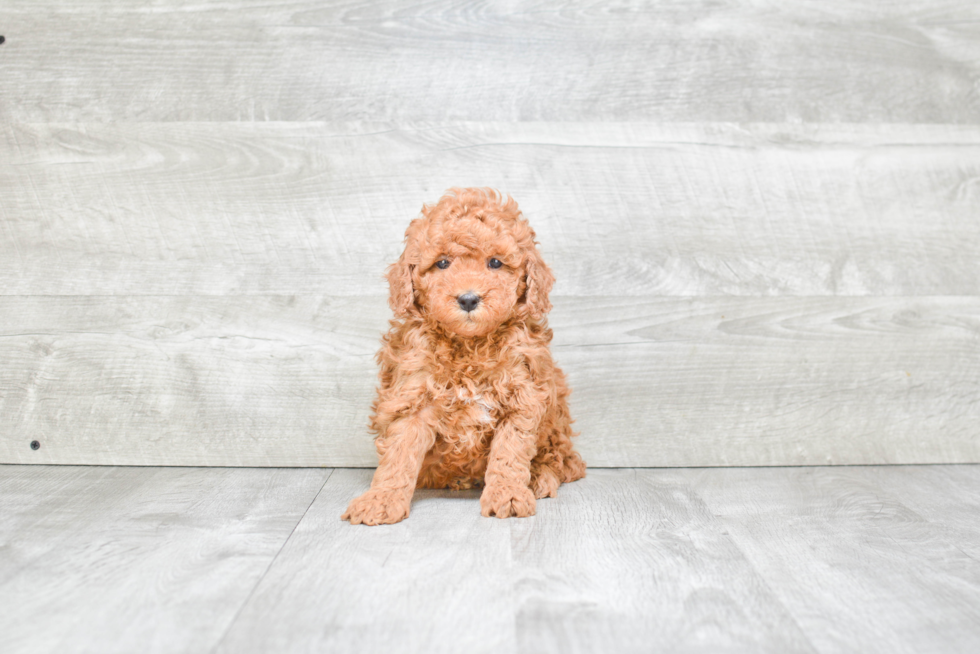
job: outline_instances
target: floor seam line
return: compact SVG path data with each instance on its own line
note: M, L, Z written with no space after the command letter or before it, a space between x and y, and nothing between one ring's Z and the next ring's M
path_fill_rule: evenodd
M261 584L294 534L296 530L305 518L314 503L321 493L326 484L335 472L337 468L332 468L315 495L277 551L240 606L224 631L221 637L210 651L212 654L218 650L240 617L245 608L250 602Z
M710 513L715 523L725 529L724 537L736 550L757 579L766 589L771 597L782 609L787 617L791 621L807 644L811 647L812 654L821 654L822 650L814 641L809 632L805 630L797 616L790 608L772 584L770 578L762 572L743 547L732 534L727 516L717 514L711 504L701 493L692 488L692 492Z

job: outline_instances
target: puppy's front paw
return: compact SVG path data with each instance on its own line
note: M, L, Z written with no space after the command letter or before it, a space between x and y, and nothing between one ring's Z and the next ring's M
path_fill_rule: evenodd
M376 490L372 489L352 501L347 510L342 516L342 520L349 520L351 524L378 525L396 523L409 516L410 499L406 500L404 494L387 490Z
M482 515L488 517L494 515L499 518L516 517L527 517L535 514L536 502L533 494L530 489L524 486L513 484L486 486L481 496L480 502Z

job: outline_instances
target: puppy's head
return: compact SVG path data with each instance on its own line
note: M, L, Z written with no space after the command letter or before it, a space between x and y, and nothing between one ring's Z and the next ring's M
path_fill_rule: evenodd
M415 314L436 322L452 333L467 337L487 335L510 318L539 320L551 309L548 295L555 279L541 258L534 241L535 234L521 214L516 203L509 196L505 200L493 189L457 189L449 190L435 205L424 205L421 217L413 220L406 232L406 247L398 261L389 268L387 275L390 287L389 303L397 316L406 317Z

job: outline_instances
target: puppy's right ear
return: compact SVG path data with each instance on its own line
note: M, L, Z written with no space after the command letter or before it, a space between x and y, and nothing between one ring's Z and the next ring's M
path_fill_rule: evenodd
M413 220L406 232L406 244L404 250L396 263L392 264L386 271L386 275L389 285L389 304L396 317L405 318L416 310L415 291L413 283L413 275L416 265L409 262L415 259L413 253L417 250L416 239L419 224L418 220Z
M398 261L387 269L386 275L389 285L389 305L397 317L408 317L415 307L414 287L412 277L415 266L406 262L406 255L404 251Z

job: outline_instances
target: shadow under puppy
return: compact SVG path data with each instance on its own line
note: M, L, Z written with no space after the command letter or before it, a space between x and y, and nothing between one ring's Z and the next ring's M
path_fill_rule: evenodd
M553 362L548 345L553 335L544 318L551 307L548 297L554 278L537 250L534 233L510 196L505 200L493 189L451 189L434 205L426 205L406 231L406 248L396 264L389 267L390 305L395 314L378 356L380 384L371 419L380 461L368 491L352 501L342 518L354 524L378 525L397 522L408 516L415 487L465 489L484 485L480 502L483 516L533 516L536 498L554 497L560 484L584 477L585 463L572 447L571 420L567 404L569 392L563 373Z

